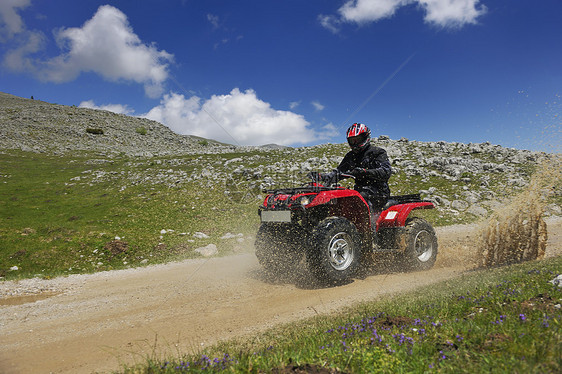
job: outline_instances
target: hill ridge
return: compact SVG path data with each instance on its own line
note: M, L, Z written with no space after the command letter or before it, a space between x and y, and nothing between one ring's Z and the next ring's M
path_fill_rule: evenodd
M125 115L102 110L48 103L43 101L23 98L0 92L0 149L18 149L22 151L57 154L75 151L91 151L112 154L122 153L133 156L144 156L199 153L231 151L236 147L199 137L177 134L163 124L149 119Z

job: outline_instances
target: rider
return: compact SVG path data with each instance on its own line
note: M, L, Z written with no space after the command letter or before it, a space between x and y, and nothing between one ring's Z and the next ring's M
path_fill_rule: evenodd
M330 173L320 174L320 177L325 183L330 184L343 177L341 174L351 174L355 179L355 184L354 189L358 191L366 201L371 203L375 210L380 210L388 200L390 196L390 192L388 181L392 173L391 165L385 150L370 144L370 130L366 125L359 123L354 123L347 130L346 135L351 151L347 153L337 168Z

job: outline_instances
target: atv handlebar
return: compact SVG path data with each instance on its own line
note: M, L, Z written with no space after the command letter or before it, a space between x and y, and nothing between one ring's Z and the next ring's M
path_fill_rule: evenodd
M317 183L321 182L327 186L336 185L340 180L348 178L356 178L352 174L339 172L335 169L332 173L322 174L318 172L310 172L307 176L311 178L313 183ZM324 178L328 176L328 178Z
M343 178L356 178L353 175L345 173L340 173L339 175L340 179Z

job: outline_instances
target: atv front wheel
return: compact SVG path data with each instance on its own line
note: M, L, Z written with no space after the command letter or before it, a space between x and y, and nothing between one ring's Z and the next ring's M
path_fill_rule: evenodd
M435 263L438 250L438 244L436 235L434 229L428 222L421 218L413 217L406 220L406 247L403 253L403 260L406 270L429 270Z
M361 243L360 236L354 224L344 218L336 217L330 217L320 222L315 228L312 233L310 246L307 252L307 258L310 269L315 276L321 281L326 281L332 283L339 283L351 279L356 273L359 267L361 259Z

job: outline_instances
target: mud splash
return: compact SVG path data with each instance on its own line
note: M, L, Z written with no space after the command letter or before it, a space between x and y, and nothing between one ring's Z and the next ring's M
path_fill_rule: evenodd
M539 172L534 175L526 189L517 195L506 205L495 211L487 222L483 223L479 229L479 238L477 253L478 267L486 267L497 266L533 260L544 257L547 241L547 226L543 218L547 199L560 188L561 174L561 156L550 159L548 164L543 164L538 167Z

